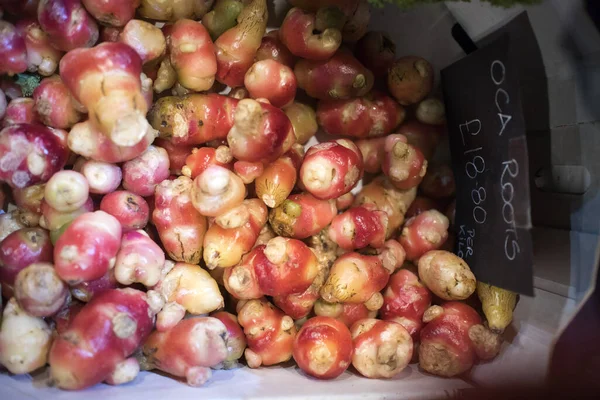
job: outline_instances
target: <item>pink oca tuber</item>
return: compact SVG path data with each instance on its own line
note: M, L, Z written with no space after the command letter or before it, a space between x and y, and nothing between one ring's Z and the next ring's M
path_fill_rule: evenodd
M52 383L61 389L78 390L90 387L103 381L118 384L134 380L138 370L134 362L132 374L129 358L150 334L156 309L146 293L130 288L108 290L94 297L72 320L68 328L55 339L49 354L50 374Z

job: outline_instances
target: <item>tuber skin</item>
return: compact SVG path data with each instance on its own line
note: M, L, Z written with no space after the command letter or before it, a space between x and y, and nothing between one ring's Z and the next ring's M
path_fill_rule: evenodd
M273 60L290 68L293 68L298 58L292 54L280 39L279 34L280 36L279 30L274 30L265 34L257 51L255 58L256 61L266 60L268 59Z
M164 21L176 21L185 18L200 19L209 11L213 4L214 0L178 0L174 1L154 0L141 0L141 4L137 11L142 17L153 20Z
M92 213L85 213L75 219L58 239L54 248L54 259L56 271L61 279L72 285L101 278L114 264L116 255L121 243L121 226L118 220L109 214L102 211L97 211Z
M157 369L179 377L185 377L188 386L197 387L204 385L212 376L211 368L218 366L226 360L228 355L229 340L227 327L219 319L210 317L183 319L169 331L154 331L142 345L142 369Z
M259 235L267 220L267 210L264 204L258 199L249 199L244 201L240 207L247 216L233 226L229 228L218 223L213 223L209 228L204 237L204 245L203 258L208 269L233 267L241 261L243 255L249 252L254 246Z
M1 121L5 115L7 106L6 96L3 90L0 87L0 123Z
M238 87L230 90L230 92L226 95L229 97L240 100L251 97L245 87Z
M100 28L99 39L99 43L106 42L115 42L119 41L119 36L124 28L120 28L109 26L101 26Z
M329 237L341 248L347 250L351 250L363 248L368 246L378 248L384 246L388 220L388 216L386 212L377 210L374 204L366 204L361 206L353 207L341 214L334 217L329 228Z
M169 177L170 173L169 164L169 158L166 150L162 148L150 145L147 150L138 157L124 163L122 167L123 182L122 183L125 189L135 194L145 197L151 196L155 191L156 186Z
M187 157L191 155L194 149L194 146L180 146L174 145L170 142L166 140L162 139L156 139L153 144L166 150L168 154L169 159L169 163L171 174L178 176L182 175L182 170L186 164Z
M300 170L300 179L304 188L315 197L323 200L334 199L351 191L362 177L363 173L363 160L359 149L353 142L347 139L338 139L338 140L320 143L311 147L307 152Z
M215 165L232 170L233 168L232 162L233 160L229 147L225 146L220 146L216 148L208 147L194 148L185 160L185 164L182 168L182 174L193 179L194 179L203 172L209 165Z
M110 378L121 363L127 359L151 333L155 311L148 303L148 297L146 293L130 288L108 290L96 296L74 317L67 330L57 337L52 345L49 356L50 376L54 385L62 389L78 390L90 387Z
M176 303L183 307L189 313L195 315L206 314L221 308L224 306L224 300L220 292L216 281L210 276L208 272L199 266L185 263L176 263L175 265L158 284L155 288L166 300L167 304L172 303ZM168 325L162 327L162 329L170 329ZM164 309L161 313L165 313Z
M497 355L502 341L499 336L491 332L482 326L480 317L475 310L466 304L454 301L445 303L440 306L432 306L425 313L424 318L425 326L420 333L419 364L422 369L432 374L447 377L459 375L469 370L478 358L485 360L493 358Z
M34 317L49 317L61 310L65 305L69 298L69 290L67 285L60 279L51 263L38 263L31 264L19 272L16 277L14 287L14 297L25 312Z
M12 286L18 273L31 264L52 262L53 256L53 249L48 232L44 229L40 228L21 228L7 235L0 243L0 283L7 285Z
M148 119L153 127L158 130L160 137L168 140L175 145L199 145L214 140L224 140L234 124L234 114L239 100L216 94L192 94L184 97L171 96L161 98L155 102L148 115Z
M212 10L202 17L202 24L208 31L213 41L223 34L226 31L234 27L237 23L237 19L244 6L247 1L237 0L217 0Z
M414 56L406 56L398 59L388 68L388 90L392 95L400 104L405 106L415 104L424 99L430 92L433 86L434 75L432 66L428 61L420 57Z
M252 183L262 174L264 170L264 166L262 162L236 161L233 166L233 169L237 176L241 178L244 184L248 185Z
M122 172L120 167L111 163L107 163L91 160L86 160L82 165L80 169L81 174L85 177L88 183L90 193L99 194L106 194L114 192L121 184L122 176Z
M136 8L140 6L140 0L106 0L102 1L92 0L81 0L88 12L97 20L101 23L112 26L119 27L125 26L128 22L134 18Z
M410 335L402 325L391 321L382 321L370 318L357 321L351 328L351 332L354 343L354 353L352 359L352 364L361 375L371 379L392 378L408 366L413 354L413 341Z
M170 62L177 74L178 82L185 88L196 91L204 91L211 88L215 80L215 75L217 71L217 63L213 43L206 28L200 23L189 19L180 19L174 25L170 27L169 39L167 44L170 56Z
M341 196L336 199L336 206L339 212L340 211L345 211L349 209L352 205L354 201L355 195L351 192L349 192Z
M327 134L349 136L360 139L370 138L388 135L404 121L406 114L405 109L388 96L378 92L372 92L366 96L344 100L320 101L317 110L317 118L321 127Z
M272 163L266 165L263 172L255 181L255 188L257 197L263 201L269 208L274 208L278 207L286 200L293 190L296 184L298 172L293 160L288 155L284 155Z
M454 175L451 167L447 164L439 164L437 165L429 165L426 173L419 188L425 196L435 199L442 199L450 197L454 195L456 190Z
M381 138L364 139L355 141L356 146L358 147L362 155L363 158L364 172L375 174L380 172L385 152L385 145L386 137L379 137Z
M255 62L245 75L244 81L244 85L253 99L265 98L274 106L279 108L287 106L293 102L296 94L297 83L293 70L289 67L276 61L269 59Z
M105 381L105 383L115 386L120 385L131 382L136 378L139 373L140 369L140 365L136 358L131 357L117 364L114 370Z
M75 316L80 312L84 305L84 304L76 300L72 301L60 311L56 314L52 316L52 321L54 322L56 333L60 335L67 330L70 323Z
M369 2L366 0L358 0L356 7L352 8L342 33L344 42L354 43L361 39L366 34L370 20L370 13Z
M326 24L317 28L316 23L317 15L307 12L299 8L292 8L287 14L279 30L279 37L281 41L289 50L294 55L301 58L311 60L326 60L332 57L342 43L342 35L340 30L332 24Z
M321 200L308 193L300 193L292 195L279 206L271 210L269 216L269 222L277 235L299 239L304 239L317 234L330 224L337 213L336 205L334 200Z
M318 260L309 247L299 240L280 237L272 238L263 248L259 246L254 250L262 253L255 261L254 268L260 288L264 294L271 296L283 296L295 293L301 293L309 287L318 274L320 267Z
M327 302L322 299L318 299L314 305L314 313L319 316L334 318L342 323L349 328L353 326L354 323L365 318L374 318L377 314L377 310L371 311L362 303L331 303Z
M36 72L43 76L51 76L56 72L60 60L63 55L61 51L52 46L50 35L43 31L36 18L27 18L17 22L16 27L23 37L25 41L27 60L27 70L30 72Z
M404 135L407 139L407 143L408 143L421 151L426 159L431 160L440 141L440 132L438 128L433 126L424 124L416 120L410 120L400 125L395 133Z
M169 89L172 89L171 92L174 95L179 95L179 93L173 93L177 82L177 74L170 62L170 57L164 57L157 61L158 65L158 70L151 71L156 74L153 83L152 87L155 93L160 94Z
M241 264L225 271L224 282L227 290L235 297L241 299L254 299L259 298L263 295L276 296L285 296L295 293L301 293L308 289L318 274L320 267L319 262L314 253L300 240L277 237L268 241L266 245L257 246L243 259Z
M445 107L443 102L438 99L434 98L428 98L430 99L425 99L419 102L415 111L415 116L417 120L423 123L433 125L441 125L445 124L446 120L445 115Z
M250 300L238 308L238 321L244 330L248 346L244 352L247 363L250 368L257 368L263 365L267 366L285 362L292 358L294 338L297 332L293 319L280 311L265 299Z
M202 215L209 217L215 217L241 204L245 198L246 190L244 183L238 176L228 169L215 165L211 165L207 169L194 179L191 189L191 200L194 208Z
M48 325L42 318L31 316L20 307L15 298L11 298L4 308L0 330L0 364L6 368L13 374L25 374L30 373L46 365L48 358L48 354L52 341L52 332Z
M396 57L396 47L393 41L387 33L383 31L370 31L365 34L356 44L354 51L356 58L366 67L373 72L377 78L386 78L388 69L392 65Z
M417 216L426 211L439 208L438 202L427 197L417 196L407 211L405 217L408 219Z
M319 263L319 271L309 287L304 291L300 293L294 293L283 296L274 296L273 299L274 304L282 310L285 314L290 316L296 321L307 317L313 309L313 307L320 297L320 290L324 283L328 275L330 266L328 262L323 262L320 258L318 252L314 251L314 247L311 247L317 256L317 259Z
M68 147L75 153L90 159L97 161L109 163L119 163L131 160L139 156L144 152L157 136L157 131L148 126L144 126L140 127L143 136L140 142L132 146L120 146L114 143L102 133L89 120L84 122L76 124L70 131L68 137Z
M1 122L0 127L8 127L12 125L23 124L36 124L40 122L36 109L34 100L26 97L20 97L11 100L6 107L4 119Z
M4 181L13 187L21 189L34 184L47 182L50 177L63 168L67 161L68 151L66 144L66 132L36 124L16 124L0 130L0 181Z
M291 123L283 111L269 104L251 99L244 99L239 101L234 116L234 124L226 137L233 157L238 160L252 162L261 162L265 163L274 161L288 151L295 142L295 137Z
M14 232L26 227L36 227L37 225L36 217L39 221L39 218L30 212L24 211L20 209L16 209L12 211L0 213L0 243L7 237ZM34 221L31 221L33 216Z
M98 25L94 19L86 10L80 0L40 0L37 15L39 23L42 28L49 36L52 45L59 50L67 52L74 49L79 48L91 47L97 42L99 35Z
M380 318L383 320L396 322L402 325L408 332L411 336L414 343L418 342L420 332L423 326L423 316L426 310L430 307L432 299L432 294L419 280L418 276L409 268L404 268L395 272L390 278L388 285L383 293L384 302L380 312Z
M44 79L40 83L40 84L33 92L33 99L35 102L35 110L39 119L43 124L53 128L66 129L70 128L81 119L81 115L77 110L74 105L70 95L69 90L57 74Z
M418 215L407 220L402 230L399 240L406 252L406 258L410 261L416 261L424 254L429 251L439 249L444 243L448 237L449 222L445 215L434 209L424 211Z
M294 343L293 354L294 359L300 368L307 374L319 379L333 379L341 375L350 365L354 348L350 331L344 324L334 318L317 316L308 320L297 333Z
M134 283L140 283L147 287L152 287L159 283L163 267L165 263L165 255L161 248L142 230L128 231L122 235L121 246L117 254L114 269L115 278L122 285L129 286Z
M193 181L189 178L181 176L174 180L165 180L156 187L155 198L155 206L152 216L152 221L157 229L160 239L167 254L172 260L195 264L199 263L202 257L202 249L204 237L207 230L207 219L197 211L193 204L192 195Z
M304 145L317 133L318 129L316 114L312 107L305 104L294 101L293 103L283 108L283 110L290 120L292 124L297 143Z
M511 291L487 284L483 282L477 282L477 294L481 302L484 315L485 315L489 328L492 332L500 334L509 326L513 319L513 312L516 306L518 299L518 295Z
M468 298L475 292L476 286L476 281L475 277L466 263L460 258L452 253L442 250L432 250L420 257L418 263L419 277L425 286L437 296L444 300L463 300Z
M348 99L354 97L358 97L366 95L373 88L374 78L372 72L367 69L346 50L338 50L330 59L323 61L308 60L302 59L297 62L294 68L294 72L296 76L299 88L304 89L309 96L322 100Z
M86 282L82 282L71 287L71 293L73 297L82 302L87 303L95 296L108 290L118 288L119 285L115 277L114 268L109 270L105 275L98 279Z
M242 329L238 322L236 315L224 311L220 311L210 314L210 316L217 319L223 323L227 330L227 335L226 339L227 343L227 357L220 365L212 367L215 368L221 367L224 369L230 369L239 367L240 365L237 361L243 356L246 345L246 339Z
M0 74L7 74L10 76L25 72L27 69L27 56L26 43L23 36L14 25L7 21L0 20L0 53L2 54L2 58L0 61Z
M90 196L82 206L75 210L70 212L61 212L49 206L45 200L42 200L41 205L41 209L42 215L39 221L40 226L48 230L52 233L60 229L71 222L82 214L94 211L94 205Z
M130 19L118 36L118 41L126 44L133 48L139 55L143 64L146 64L155 61L165 53L166 49L166 39L161 29L148 22L136 19Z
M224 269L223 276L223 285L228 293L236 299L243 300L256 299L260 299L263 295L262 291L259 285L258 279L254 268L258 260L264 258L263 250L266 245L259 245L243 257L239 264L231 268Z
M18 208L37 214L41 214L41 203L44 196L45 184L35 184L22 189L15 188L14 187L12 191L13 199Z
M407 143L402 140L398 140L392 137L387 137L385 144L385 152L382 167L383 172L398 189L406 190L418 186L426 174L428 163L423 154L419 149Z
M217 63L217 71L216 80L233 88L243 85L245 74L252 65L257 51L260 47L263 35L265 34L268 16L267 5L266 0L251 0L242 10L237 18L237 25L231 28L226 31L216 39L215 44Z
M119 222L123 232L128 232L133 230L142 229L147 225L149 218L149 206L146 200L140 196L127 191L120 190L109 193L103 197L100 205L100 209L116 218Z
M85 176L78 172L70 170L63 170L54 174L47 182L44 189L44 200L47 205L53 209L61 213L68 213L76 211L80 208L87 202L89 195L89 185Z
M372 296L376 295L380 296L379 292L385 287L388 282L391 271L386 269L383 262L380 257L364 255L352 252L341 255L334 263L331 269L329 276L321 290L321 297L326 301L332 303L365 303L370 300Z
M4 93L6 97L10 100L12 100L23 96L22 89L14 80L7 77L0 77L0 88Z
M16 230L27 227L37 227L41 219L39 214L25 210L17 209L12 210L12 211L0 214L0 241L4 239L8 235ZM1 216L7 216L4 218Z
M142 82L140 78L142 71L142 62L135 50L123 43L104 42L90 49L77 49L69 52L60 60L60 76L76 100L80 102L88 111L90 121L115 144L119 146L134 146L144 139L148 128L148 122L145 117L148 110L148 105L142 90Z

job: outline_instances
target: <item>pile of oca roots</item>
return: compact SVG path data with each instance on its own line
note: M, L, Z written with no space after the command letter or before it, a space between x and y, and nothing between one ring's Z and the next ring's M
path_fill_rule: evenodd
M367 378L392 378L413 362L427 373L448 377L459 375L499 354L504 329L511 323L516 294L477 281L466 262L452 253L455 181L444 154L447 141L444 105L434 94L434 71L428 60L409 54L398 54L391 38L383 31L367 31L371 11L367 0L293 0L278 30L267 30L267 0L21 0L1 0L0 5L0 277L1 288L0 365L14 375L49 368L49 384L64 390L82 390L103 382L114 386L134 381L140 371L157 369L194 387L207 383L214 370L276 365L293 359L304 373L320 379L334 379L348 369Z

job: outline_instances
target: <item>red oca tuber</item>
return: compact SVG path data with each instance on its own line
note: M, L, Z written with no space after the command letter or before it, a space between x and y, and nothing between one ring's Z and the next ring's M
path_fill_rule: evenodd
M292 318L284 314L263 298L258 300L250 300L244 303L238 303L238 322L243 327L248 346L244 354L249 367L254 368L276 364L287 361L292 358L294 338L297 332Z
M500 335L493 333L482 325L480 317L475 310L466 304L458 302L448 302L438 306L432 306L425 312L423 320L426 324L420 335L421 342L419 348L419 364L422 369L433 374L448 377L456 376L469 370L477 359L486 360L492 359L498 354L502 341Z
M308 320L297 333L294 343L293 356L300 369L312 376L321 379L333 379L342 374L350 365L353 353L352 337L348 328L341 322L330 317L321 317L317 316Z
M55 339L49 354L50 374L52 383L61 389L78 390L90 387L103 381L123 383L134 379L137 374L136 367L133 374L129 374L130 369L123 367L129 364L128 357L138 348L151 332L156 309L149 305L149 297L146 293L130 288L108 290L94 297L72 320L68 328Z

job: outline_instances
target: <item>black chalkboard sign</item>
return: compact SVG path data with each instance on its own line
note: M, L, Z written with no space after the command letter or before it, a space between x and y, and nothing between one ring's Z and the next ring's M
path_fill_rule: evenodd
M457 185L456 228L456 253L467 262L479 280L500 287L527 295L533 295L533 282L530 205L528 155L525 126L521 105L517 72L510 58L510 40L508 35L503 35L491 43L448 67L441 72L446 109L452 161Z

